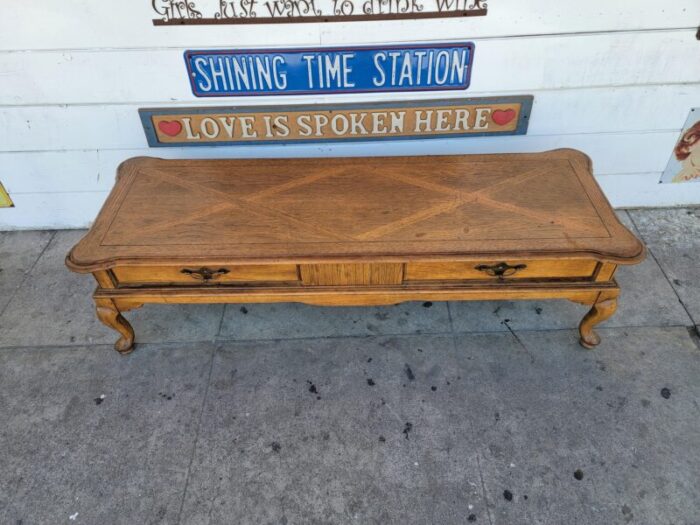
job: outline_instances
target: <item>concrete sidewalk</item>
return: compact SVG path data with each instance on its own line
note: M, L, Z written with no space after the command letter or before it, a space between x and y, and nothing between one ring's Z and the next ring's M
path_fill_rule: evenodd
M67 251L85 232L0 232L0 524L276 523L481 524L700 524L700 341L700 208L620 212L622 218L649 245L649 256L643 264L618 270L622 294L619 312L599 330L604 342L593 352L579 347L575 328L587 308L568 302L408 303L392 307L324 308L292 304L148 306L126 314L137 332L136 352L124 358L111 349L116 335L96 320L91 295L95 282L88 276L72 274L62 264Z

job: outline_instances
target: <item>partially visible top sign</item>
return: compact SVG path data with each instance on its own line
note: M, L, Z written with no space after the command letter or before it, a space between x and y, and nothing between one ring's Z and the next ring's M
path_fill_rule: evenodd
M185 51L185 59L193 93L199 97L327 93L347 93L401 91L466 90L469 85L474 49L474 43L461 43L423 45L337 48L301 48L285 50L249 50Z
M151 0L152 7L158 18L152 20L155 26L182 25L293 23L308 22L328 22L399 19L440 18L474 16L486 16L488 3L484 0Z

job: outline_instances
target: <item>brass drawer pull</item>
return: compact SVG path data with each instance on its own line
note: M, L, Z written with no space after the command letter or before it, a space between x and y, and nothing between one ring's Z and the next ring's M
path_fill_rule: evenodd
M196 270L188 269L186 268L181 270L181 273L192 277L195 279L207 282L214 280L221 276L229 273L229 269L221 268L217 270L213 270L203 267Z
M511 276L521 270L522 270L528 267L524 264L510 265L505 262L501 262L494 265L479 265L475 267L476 270L487 273L488 275L500 278Z

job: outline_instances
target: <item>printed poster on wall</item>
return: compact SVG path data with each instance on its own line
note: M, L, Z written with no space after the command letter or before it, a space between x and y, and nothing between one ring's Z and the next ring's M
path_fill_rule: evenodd
M700 108L692 108L682 131L679 139L675 146L668 164L660 180L661 183L700 182Z

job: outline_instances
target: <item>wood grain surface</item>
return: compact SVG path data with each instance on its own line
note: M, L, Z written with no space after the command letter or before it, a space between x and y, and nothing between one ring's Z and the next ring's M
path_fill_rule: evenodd
M155 263L260 264L335 262L374 262L449 261L479 258L588 258L619 263L635 263L643 257L644 246L620 223L591 174L587 156L571 149L535 154L483 155L420 157L245 160L166 160L136 157L120 166L117 183L89 233L72 251L67 262L76 271L92 271L122 265L151 265Z

